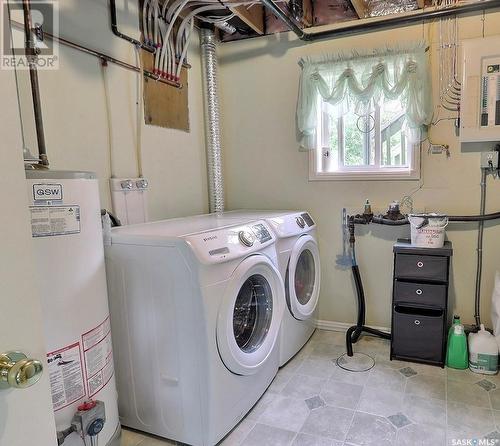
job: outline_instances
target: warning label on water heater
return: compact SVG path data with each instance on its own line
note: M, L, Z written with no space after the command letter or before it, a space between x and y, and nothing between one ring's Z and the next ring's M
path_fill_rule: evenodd
M42 237L55 236L80 233L80 206L30 206L32 235L34 237Z
M54 411L64 408L85 396L85 390L80 345L77 341L76 343L47 354L47 358L52 396L53 407Z
M82 335L82 342L84 350L85 368L87 379L88 396L91 397L105 386L109 381L113 375L114 371L110 321L108 316L104 322L92 330Z

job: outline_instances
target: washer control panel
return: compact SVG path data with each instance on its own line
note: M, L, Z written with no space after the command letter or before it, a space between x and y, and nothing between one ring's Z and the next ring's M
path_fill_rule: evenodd
M264 224L258 223L260 224L253 225L252 228L253 233L254 233L256 238L258 239L260 243L264 243L272 239L272 237L269 231Z
M185 236L185 239L191 247L199 259L204 263L220 263L232 259L246 256L253 252L259 251L275 242L276 238L267 223L261 219L247 224L230 226L214 230L189 235Z

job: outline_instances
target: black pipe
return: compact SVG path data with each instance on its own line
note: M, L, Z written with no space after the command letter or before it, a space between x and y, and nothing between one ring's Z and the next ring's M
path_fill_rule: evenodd
M29 66L30 81L31 87L34 116L37 140L39 159L39 164L47 167L49 164L45 140L40 94L36 61L37 63L37 52L32 37L31 13L30 0L23 0L24 31L25 35L25 53Z
M110 10L111 27L112 31L116 36L128 41L129 42L151 53L154 53L156 49L152 46L141 42L131 37L120 32L118 29L117 21L116 4L115 0L109 0Z
M461 216L448 216L448 221L451 222L474 222L487 221L491 220L500 219L500 212L497 212L493 213L481 215Z
M371 221L376 224L386 225L395 226L400 226L409 224L409 222L407 218L396 220L392 220L387 218L381 217L373 217Z
M370 218L372 219L366 219L361 215L357 215L352 218L351 216L353 224L362 224L364 225L372 223L376 224L394 226L401 226L409 224L408 218L401 219L397 220L393 220L385 218L381 216ZM500 211L498 212L490 213L490 214L462 216L463 215L449 216L443 215L443 217L447 217L449 222L481 222L493 220L500 219Z
M439 9L434 9L402 16L393 16L378 20L369 21L340 28L312 33L307 33L302 30L299 25L277 6L274 0L262 0L262 2L276 17L284 22L292 32L294 32L301 41L311 42L326 39L332 39L337 38L386 29L390 29L409 25L416 23L420 23L424 20L429 20L471 13L480 12L491 9L500 8L500 0L489 0L471 3L449 8Z
M312 34L308 34L303 31L296 22L289 17L273 0L262 0L262 2L276 17L282 21L287 25L289 29L295 33L299 39L305 41L312 40L311 38Z

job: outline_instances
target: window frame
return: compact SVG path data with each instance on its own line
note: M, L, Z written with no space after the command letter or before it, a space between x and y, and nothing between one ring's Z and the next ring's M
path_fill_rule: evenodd
M331 181L339 180L350 181L354 180L363 181L390 181L394 180L398 181L411 180L415 181L420 180L420 161L421 143L412 144L409 148L409 168L393 167L349 166L343 166L342 170L322 172L318 170L319 162L323 160L324 155L324 151L330 149L323 146L325 127L323 124L323 115L322 98L318 95L319 106L317 107L318 113L317 119L318 127L316 134L316 147L309 151L309 181ZM380 166L382 151L381 142L380 140L381 136L380 125L375 125L375 139L378 150L375 150L375 163ZM380 122L380 114L379 109L375 110ZM342 135L342 129L338 128L340 138ZM343 145L339 145L339 150L342 150Z

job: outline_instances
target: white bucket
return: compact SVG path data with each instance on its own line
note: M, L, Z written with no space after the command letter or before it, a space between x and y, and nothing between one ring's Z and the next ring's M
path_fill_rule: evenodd
M437 214L427 214L423 215L415 214L410 214L408 217L411 227L411 244L416 247L435 248L440 248L444 246L445 234L445 229L448 223L448 219L446 216Z

